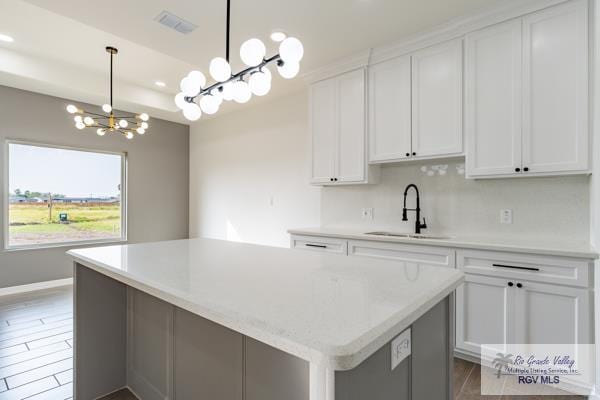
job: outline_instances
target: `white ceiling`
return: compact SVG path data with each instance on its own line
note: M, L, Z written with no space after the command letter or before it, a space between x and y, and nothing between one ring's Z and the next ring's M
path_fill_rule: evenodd
M0 0L0 32L15 37L14 43L0 42L0 84L100 104L106 102L108 57L103 47L113 45L120 49L115 62L115 106L133 111L145 110L156 117L183 122L172 101L172 95L176 93L179 80L192 68L207 72L210 59L225 52L225 0L108 0L98 1L64 0ZM268 54L274 54L278 48L268 39L271 31L282 30L301 39L305 48L305 57L301 66L304 73L359 51L398 40L466 14L504 2L497 0L232 0L232 23L231 56L234 69L241 67L238 52L240 43L251 37L258 37L267 43ZM164 9L198 25L198 29L187 36L158 24L154 19ZM296 89L303 84L299 79L289 81L276 79L270 98ZM153 84L157 79L168 83L162 90ZM236 109L242 105L229 105L228 109Z

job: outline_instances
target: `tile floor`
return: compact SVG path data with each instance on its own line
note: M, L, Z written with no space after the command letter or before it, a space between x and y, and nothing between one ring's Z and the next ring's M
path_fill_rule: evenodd
M20 295L0 297L0 400L59 400L72 399L73 393L72 345L73 329L72 287L65 287ZM455 359L454 374L454 399L459 400L488 400L526 399L535 400L531 396L480 396L480 366L460 359ZM133 400L137 399L129 391L123 390L108 396L103 400ZM585 399L577 396L537 396L536 400L562 400Z
M587 397L570 395L560 396L483 396L481 394L481 368L479 364L475 364L461 359L455 358L454 363L454 396L455 400L583 400Z
M73 333L72 288L66 287L21 295L7 296L0 298L0 400L18 400L22 399L35 400L60 400L72 398L73 388L72 384L73 378L72 359L73 355L72 342Z

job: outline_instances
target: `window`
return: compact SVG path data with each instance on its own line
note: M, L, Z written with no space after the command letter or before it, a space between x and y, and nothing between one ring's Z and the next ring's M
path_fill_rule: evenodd
M98 152L8 141L7 146L8 183L5 192L5 222L5 248L24 248L50 246L88 242L100 242L124 240L126 236L124 206L125 154Z

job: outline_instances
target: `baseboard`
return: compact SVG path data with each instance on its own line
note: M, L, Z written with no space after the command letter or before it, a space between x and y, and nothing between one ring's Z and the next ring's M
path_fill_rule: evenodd
M454 356L455 358L459 358L464 360L478 364L480 364L481 360L480 356L477 356L473 354L465 352L466 351L459 350L455 348L454 351Z
M5 296L18 294L25 293L47 289L65 286L73 285L73 278L62 279L49 281L39 282L36 283L17 286L8 287L4 288L0 288L0 297Z

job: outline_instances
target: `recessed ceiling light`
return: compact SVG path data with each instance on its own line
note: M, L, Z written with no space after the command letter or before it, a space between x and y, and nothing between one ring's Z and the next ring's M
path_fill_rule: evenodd
M284 40L287 36L284 32L279 31L275 31L271 33L270 37L272 40L276 42L280 42Z
M12 37L4 34L0 34L0 41L8 42L12 42L15 40Z
M155 81L155 85L161 87L165 87L166 85L166 83L162 81Z

